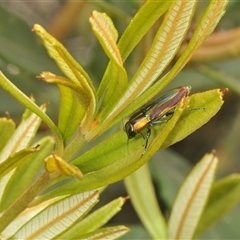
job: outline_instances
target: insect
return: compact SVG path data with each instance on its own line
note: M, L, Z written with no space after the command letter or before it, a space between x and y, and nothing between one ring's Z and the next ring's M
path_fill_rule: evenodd
M191 87L189 86L181 86L168 91L159 96L154 98L144 105L131 116L128 121L125 125L125 130L129 140L130 139L134 138L138 133L142 134L143 138L145 139L145 143L144 147L146 151L148 145L148 141L151 135L151 126L159 123L168 121L173 115L177 107L181 100L185 98L189 95ZM145 137L142 132L143 129L148 129Z

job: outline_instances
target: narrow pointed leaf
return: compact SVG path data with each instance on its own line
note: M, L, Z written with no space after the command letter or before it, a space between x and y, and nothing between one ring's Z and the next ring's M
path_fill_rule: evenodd
M134 16L127 28L120 39L119 43L118 45L124 62L134 48L139 42L147 32L150 28L167 10L172 3L174 3L170 1L161 0L157 1L146 1L136 14ZM131 39L131 41L128 40Z
M135 15L124 32L118 44L120 52L124 62L128 56L134 48L139 42L150 28L163 14L167 9L171 3L170 1L161 1L155 2L151 1L147 1L139 10ZM101 84L98 90L98 94L99 98L103 95L107 85L109 79L116 81L117 76L114 72L114 65L110 63L108 66L104 76L101 82ZM131 41L128 40L131 39Z
M10 94L22 104L27 108L29 109L41 118L49 127L54 133L60 142L57 142L58 145L61 142L62 138L61 134L57 127L56 126L52 121L36 104L28 97L23 93L4 76L0 70L0 86L6 91Z
M112 67L108 70L112 72L108 74L108 78L106 79L104 78L101 82L99 89L101 92L101 88L104 88L104 97L100 107L98 115L96 117L98 122L100 122L105 121L107 116L108 116L109 112L115 105L117 101L127 86L127 75L125 70L123 66L119 66L112 61L108 64ZM106 83L105 85L104 87L104 83Z
M54 60L62 72L68 77L69 81L70 81L78 86L89 88L90 88L92 92L94 89L92 84L88 75L83 69L76 61L68 52L60 42L59 42L53 37L41 26L37 24L35 24L33 30L42 40L48 52L48 53Z
M124 204L126 199L125 199L121 197L116 199L105 205L88 216L74 226L66 232L63 234L59 236L56 237L59 239L64 239L77 238L82 239L81 235L88 233L89 233L97 229L107 223L116 213L120 211L123 204Z
M85 117L89 119L86 123L87 127L92 123L89 120L90 116L92 119L96 108L96 96L95 89L88 75L80 65L68 52L64 47L64 46L48 33L46 32L44 28L37 24L35 24L33 29L42 40L49 54L54 60L62 72L66 75L69 80L77 86L81 88L84 95L87 91L87 97L86 101L88 102L89 108L88 115ZM81 94L81 92L78 93Z
M219 220L233 208L236 204L240 202L240 175L238 174L232 174L214 183L210 193L208 201L202 215L194 235L196 236L205 231L213 224L217 222Z
M34 148L30 150L32 154L26 154L30 151L24 150L19 152L15 155L19 155L21 152L25 152L25 156L23 156L24 162L21 162L21 164L14 172L8 182L6 186L2 197L1 206L1 210L5 209L19 197L32 183L39 171L41 167L43 167L45 157L50 154L53 149L55 142L52 137L47 137L36 143L39 147L37 152ZM21 179L21 181L18 180Z
M220 109L223 104L223 93L219 89L216 89L194 94L189 97L188 105L178 122L174 127L172 131L164 142L160 149L166 148L175 143L181 140L199 128L211 119ZM81 156L72 162L80 167L82 171L86 173L88 172L97 170L122 158L128 155L127 140L127 135L122 131L114 135L105 141L101 143L93 149L85 153ZM142 145L144 141L141 136L129 141L129 150L133 149L133 152ZM160 133L165 123L161 124L155 125L152 128L152 133L153 137L150 138L150 142ZM118 153L114 154L116 149L118 149ZM98 161L94 160L98 157Z
M118 239L124 235L128 232L130 231L130 229L124 226L113 226L115 227L102 228L95 231L93 231L88 234L83 235L82 234L81 239L93 240L98 239Z
M1 162L11 155L23 149L28 147L36 132L41 122L41 120L36 114L32 113L27 119L22 119L22 121L2 151L0 155L0 162ZM42 112L45 112L47 106L43 105L41 107Z
M19 239L51 239L60 233L65 230L85 214L95 205L98 200L98 195L96 190L91 192L87 192L80 194L68 197L62 200L61 200L45 209L32 219L19 230L12 238Z
M41 122L41 119L35 114L33 113L29 114L25 114L29 116L25 117L23 116L21 123L19 125L0 154L0 163L2 162L10 156L19 151L28 147L36 132ZM1 186L5 186L9 179L12 175L13 172L10 172L2 178L0 182ZM0 189L0 197L2 197L3 192L4 188L2 187ZM46 106L41 106L43 113L46 109ZM26 110L26 113L30 112Z
M60 92L61 97L60 100L60 104L58 122L58 126L63 136L65 144L70 140L80 125L81 121L83 118L88 108L84 105L80 99L84 96L82 94L82 96L76 92L75 92L67 87L60 85L58 85Z
M165 86L180 72L190 59L191 57L204 41L212 32L218 23L225 12L225 9L228 1L216 1L212 0L201 18L197 27L193 33L191 39L186 48L180 57L170 71L152 86L148 89L139 97L133 102L124 109L124 112L128 112L128 114L135 110L152 98L152 97L157 95L163 88ZM115 121L119 121L121 117L119 115Z
M156 196L154 192L154 187L151 178L149 170L147 164L146 164L126 178L125 177L125 181L124 181L132 203L140 218L146 228L153 239L166 239L166 223L159 207L158 202Z
M104 97L101 104L101 109L98 111L104 110L104 115L103 113L100 120L98 116L98 121L102 122L101 121L106 118L105 116L107 113L107 109L111 109L116 101L122 93L126 88L127 84L127 75L125 70L123 67L123 62L116 42L118 38L118 34L111 20L105 13L101 13L93 10L90 20L91 25L94 32L102 46L104 50L110 59L112 67L111 72L112 70L111 76L112 75L111 79L106 81L105 82L106 78L102 81L98 90L100 92L105 92Z
M10 138L14 132L15 128L15 124L12 119L2 118L0 118L0 134L1 138L0 145L0 151L1 151Z
M223 93L220 89L214 89L205 92L193 94L193 95L189 97L189 103L187 108L175 127L166 140L163 145L161 149L163 149L183 139L190 134L208 122L220 109L224 103L223 99L224 89Z
M147 1L137 12L127 27L122 36L118 44L120 52L124 62L128 56L134 48L139 42L143 37L149 29L159 18L167 9L172 2L161 0L156 2L151 1ZM106 71L104 76L101 82L101 84L98 90L98 98L100 99L104 93L109 79L117 78L117 75L113 75L114 70L112 69L114 66L113 64L109 64ZM131 41L128 40L131 39Z
M111 114L115 116L115 112L118 112L124 108L140 94L146 89L153 84L169 63L173 58L179 48L182 41L189 26L190 22L196 3L195 1L175 1L170 7L163 21L163 22L156 35L149 51L143 62L133 77L131 81L128 89L117 105L113 110Z
M12 170L18 167L18 166L26 161L33 156L36 155L38 150L34 148L33 149L25 150L25 149L18 152L14 154L10 157L8 158L0 164L0 179L3 177Z
M181 187L174 204L170 217L168 227L168 239L192 239L195 230L202 213L210 191L213 182L218 160L213 154L208 154L199 162L187 178Z
M122 66L122 61L121 56L116 43L118 38L118 33L116 29L113 24L112 20L104 13L96 12L98 11L93 11L89 20L92 27L94 33L97 37L104 50L110 59L114 61L118 65Z
M44 72L37 78L45 81L49 83L53 83L58 85L61 97L60 98L59 112L58 123L59 130L60 130L64 140L65 144L70 140L79 126L83 118L87 111L89 102L88 101L88 95L87 91L76 85L67 79L49 72Z
M211 34L223 15L224 15L226 6L228 2L227 0L221 1L216 1L212 0L200 20L198 24L191 37L190 41L185 49L177 61L169 72L155 84L146 91L138 100L140 103L144 100L148 100L155 95L165 86L180 72L190 59L207 37Z
M35 216L45 208L57 201L58 200L63 198L61 197L59 198L54 198L44 202L43 203L33 207L34 208L27 208L5 228L3 232L2 232L5 238L8 239L15 233L24 225L31 219Z

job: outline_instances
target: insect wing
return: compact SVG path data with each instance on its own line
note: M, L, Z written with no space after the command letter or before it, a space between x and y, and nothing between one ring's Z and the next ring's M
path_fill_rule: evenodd
M165 115L167 113L172 110L180 103L181 99L185 98L189 94L190 90L190 87L186 86L188 87L181 87L173 89L167 92L163 95L158 98L155 101L154 107L152 103L152 108L149 114L149 119L152 121L158 119L159 119Z

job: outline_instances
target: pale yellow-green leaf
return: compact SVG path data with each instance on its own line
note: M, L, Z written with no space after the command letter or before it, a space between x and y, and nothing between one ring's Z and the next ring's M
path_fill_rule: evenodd
M131 81L128 89L117 105L114 109L111 114L113 115L118 110L123 108L130 102L156 81L157 77L161 74L175 55L182 41L189 26L191 18L192 17L196 2L194 1L177 1L172 3L166 15L160 28L155 37L152 45L147 55L138 70L133 77Z
M213 184L207 203L196 230L193 237L197 236L205 231L215 223L218 221L240 202L240 174L235 173L225 177L219 180Z
M14 133L9 140L0 154L0 162L4 161L6 158L15 153L29 146L30 142L35 135L36 132L41 122L41 120L36 114L32 113L27 119L22 119L22 121L19 125ZM46 109L46 105L42 105L41 109L44 113Z
M100 239L108 239L112 240L114 239L118 239L124 235L128 232L130 231L130 229L124 226L113 226L115 227L102 228L97 230L81 236L81 239L91 240Z
M14 154L10 157L8 158L0 164L0 179L3 177L12 170L19 166L19 165L23 163L34 155L36 155L38 150L38 149L33 148L27 150L25 149L18 152Z
M108 55L109 55L110 59L114 59L114 60L117 64L122 65L122 61L121 56L116 43L118 37L118 33L116 29L113 24L112 20L105 14L107 13L102 13L95 11L93 11L89 20L93 30Z
M206 154L200 162L196 166L192 171L185 181L181 187L174 204L170 217L168 227L168 239L192 239L195 230L202 213L210 191L214 178L214 176L218 161L214 154Z
M161 78L156 84L148 89L141 97L144 99L150 94L154 95L158 93L159 89L161 89L169 83L184 67L196 51L201 45L204 41L213 31L218 23L225 12L225 9L228 2L227 0L219 1L212 0L202 16L196 28L193 33L189 42L186 48L181 55L177 61L168 73Z
M15 234L14 233L13 239L51 239L60 233L65 230L85 214L95 205L98 200L98 195L97 191L92 191L90 192L86 192L81 194L77 194L66 198L57 202L50 206L45 209L37 215L27 223Z
M43 167L44 159L46 157L52 152L55 142L52 137L45 137L36 142L30 150L23 150L13 155L15 156L20 158L19 160L21 164L15 169L5 188L1 201L0 208L0 212L5 209L6 209L16 201L26 190L32 183L36 178L36 176ZM30 155L29 152L33 152ZM9 161L11 159L5 161ZM18 180L21 179L21 181Z
M79 86L86 87L86 86L90 87L89 85L90 83L92 87L92 84L87 74L79 64L69 53L61 43L47 32L43 27L37 24L35 24L33 30L42 40L50 56L54 59L56 63L64 74L68 77L69 81Z
M4 148L3 149L0 154L0 163L2 162L10 156L19 151L28 147L36 132L41 122L41 120L36 114L32 113L31 113L27 119L23 118L22 121L17 128L14 133L8 141ZM9 172L8 174L3 177L0 181L0 198L1 198L3 194L4 188L3 186L5 186L12 175L13 172ZM46 109L46 105L42 105L41 109L44 113Z
M0 70L0 86L22 104L36 114L49 126L56 136L57 138L56 144L58 148L62 149L62 137L60 132L56 126L50 118L43 112L41 108L36 105L33 101L17 88L10 80L6 78Z
M88 103L88 110L85 117L86 121L81 125L83 132L86 132L88 128L91 124L91 119L93 118L93 114L95 113L97 101L96 96L96 92L92 82L86 71L82 67L70 54L65 47L46 31L41 25L35 24L33 30L42 40L49 54L54 60L60 69L67 77L70 82L79 87L83 90L83 93L87 93L86 96L86 100Z
M81 238L82 235L86 234L95 230L107 223L116 213L120 211L122 206L125 202L124 198L121 197L114 200L95 211L80 222L75 225L70 229L63 234L58 236L58 239L69 239L74 237L75 238Z
M62 134L64 141L65 146L77 130L88 109L89 105L88 95L87 91L80 86L77 85L65 78L54 74L49 72L42 72L37 78L47 82L57 84L59 88L60 94L59 114L58 119L58 127Z
M15 124L12 119L9 119L5 117L4 118L0 118L0 134L1 138L0 145L0 151L2 150L5 145L8 141L11 136L14 132L15 126Z
M7 239L11 236L16 232L31 219L44 209L47 207L60 199L64 198L62 197L55 197L57 198L53 198L35 206L30 208L28 208L24 211L7 226L2 233L3 233L5 238Z
M121 95L126 88L127 84L127 74L123 66L123 62L116 42L117 42L118 35L117 31L114 26L112 21L105 13L101 13L96 11L93 11L91 16L89 20L91 24L93 31L97 37L105 52L111 60L109 66L112 66L111 71L109 67L103 78L98 90L98 98L100 93L104 92L104 97L102 101L100 109L99 108L100 116L96 116L98 122L105 121L106 117L108 113L113 107L115 103ZM106 73L109 73L108 77L106 78ZM110 76L111 80L108 80Z
M147 163L139 169L126 178L124 182L127 188L127 190L130 196L130 199L141 220L146 228L153 239L166 239L166 223L160 209L156 196L154 192L154 187L151 178Z

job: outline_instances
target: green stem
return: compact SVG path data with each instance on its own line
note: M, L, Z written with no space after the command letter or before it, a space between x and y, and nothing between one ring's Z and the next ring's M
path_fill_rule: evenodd
M40 191L48 185L50 180L49 175L46 171L45 173L40 176L30 187L28 190L27 190L7 209L5 211L0 218L0 232L2 232L8 225L10 223L23 211L27 208L29 204L35 197Z
M84 144L85 140L84 136L78 131L78 132L74 138L67 146L65 149L65 150L62 156L65 161L70 161L79 150L82 146Z

